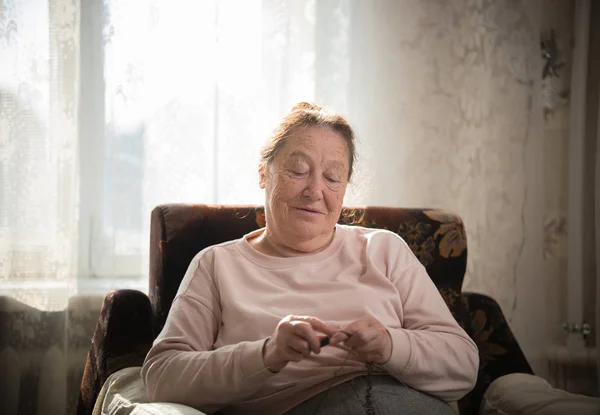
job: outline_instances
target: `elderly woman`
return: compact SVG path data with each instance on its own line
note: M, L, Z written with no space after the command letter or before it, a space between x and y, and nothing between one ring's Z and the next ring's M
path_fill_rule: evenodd
M455 412L446 402L458 400L475 385L479 360L476 345L457 324L426 271L404 241L392 232L338 224L346 187L352 175L355 156L354 133L345 119L316 105L300 103L286 115L262 151L259 169L260 187L265 190L266 226L237 240L210 247L197 254L184 277L164 327L146 358L141 372L150 401L174 402L192 406L206 413L241 414L365 414L450 414Z

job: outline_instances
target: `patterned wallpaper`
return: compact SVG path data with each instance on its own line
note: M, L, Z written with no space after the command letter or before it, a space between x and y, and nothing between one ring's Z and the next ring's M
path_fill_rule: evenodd
M542 100L540 37L554 27L565 64L564 76L568 87L572 32L573 3L528 1L387 1L357 3L352 13L369 16L351 44L350 54L357 58L352 61L350 77L350 119L356 123L361 142L358 180L348 198L357 203L445 208L453 210L463 217L467 229L469 258L465 289L490 295L499 302L527 356L537 373L544 375L545 363L540 360L548 343L559 339L558 324L564 316L565 303L564 294L567 188L567 161L568 109L565 102L560 102L544 116ZM404 24L395 24L396 16L411 16ZM368 138L359 134L368 130Z

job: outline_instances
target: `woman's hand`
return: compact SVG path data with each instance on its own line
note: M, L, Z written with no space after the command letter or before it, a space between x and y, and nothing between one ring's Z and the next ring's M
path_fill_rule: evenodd
M275 372L279 371L285 367L289 361L298 362L313 353L320 354L320 341L317 332L330 336L334 334L336 329L328 325L318 318L309 316L300 316L288 315L279 322L274 333L266 342L263 351L263 360L266 367Z
M362 361L369 363L384 364L390 359L392 351L392 341L388 329L372 316L365 316L345 326L341 327L331 339L330 344L334 345L343 342L345 346L349 347Z

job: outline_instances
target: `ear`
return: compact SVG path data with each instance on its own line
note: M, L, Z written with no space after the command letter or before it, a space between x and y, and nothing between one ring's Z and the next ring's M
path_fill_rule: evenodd
M267 166L265 163L261 163L258 170L259 176L259 187L264 190L266 186L266 182Z

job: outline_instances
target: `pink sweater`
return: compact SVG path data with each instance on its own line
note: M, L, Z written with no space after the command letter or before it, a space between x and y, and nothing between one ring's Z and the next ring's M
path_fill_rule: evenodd
M264 365L262 357L263 345L281 319L290 314L315 316L333 325L344 325L370 313L389 329L393 344L390 361L378 368L379 372L388 373L412 388L429 393L447 401L457 400L471 390L476 381L479 359L477 347L456 322L426 271L403 240L389 231L337 225L335 239L325 250L313 255L287 258L271 257L256 251L245 238L206 248L193 259L177 293L165 325L144 362L142 374L149 400L181 403L209 413L222 409L225 414L282 414L307 399L332 386L366 373L365 365L355 360L344 347L330 346L298 363L290 362L280 373L271 373Z

